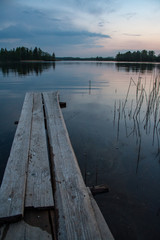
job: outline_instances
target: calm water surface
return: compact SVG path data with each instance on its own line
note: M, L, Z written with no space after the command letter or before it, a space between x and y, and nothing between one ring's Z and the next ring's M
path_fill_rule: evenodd
M19 119L20 114L25 94L28 91L40 91L59 90L61 100L67 102L67 108L62 110L72 144L78 160L81 171L87 186L102 184L106 184L110 187L110 192L95 197L110 228L116 240L160 240L160 185L159 122L159 94L157 86L157 95L153 115L150 114L148 122L146 122L146 110L150 94L154 85L154 79L159 76L160 65L156 64L137 64L106 62L57 62L55 63L17 63L5 65L0 64L0 104L1 108L0 129L0 182L1 182L16 128L15 121Z

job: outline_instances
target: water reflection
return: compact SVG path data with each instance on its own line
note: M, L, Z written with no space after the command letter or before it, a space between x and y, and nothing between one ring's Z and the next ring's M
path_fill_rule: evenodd
M137 83L131 78L127 92L124 100L118 100L120 101L115 100L114 107L114 111L113 124L117 123L116 130L117 128L117 142L119 141L120 129L124 124L124 132L127 139L130 137L135 137L137 148L137 159L136 174L138 173L139 163L142 157L141 155L142 149L142 145L146 147L144 143L148 137L150 140L150 144L152 145L152 149L156 145L157 148L154 154L155 158L159 157L160 151L159 145L160 133L160 125L159 127L160 119L159 120L160 113L159 109L160 101L160 78L158 77L152 79L148 85L142 77L139 77Z
M145 73L146 71L150 72L154 70L155 69L156 69L160 70L160 64L144 63L130 63L125 62L121 63L116 63L116 67L118 71L123 71L125 70L127 72L136 72Z
M42 72L46 70L47 70L52 67L54 71L55 69L55 62L35 62L31 61L33 62L27 62L27 65L26 62L18 62L4 63L0 63L0 70L2 71L3 75L4 76L8 76L11 72L12 74L14 73L20 75L27 75L31 74L41 75Z
M94 62L66 62L61 61L54 63L44 63L36 62L0 65L0 103L1 107L0 130L0 182L13 139L16 126L13 124L19 117L26 91L55 91L59 90L61 101L67 102L67 108L62 110L72 144L75 152L85 181L88 186L103 184L108 184L111 192L96 197L109 226L116 240L128 240L143 239L147 240L160 239L160 230L159 226L160 220L160 166L159 162L160 152L160 113L159 109L160 103L160 80L155 81L155 68L158 73L160 68L160 64L146 64L105 62L98 63ZM140 78L138 74L143 72Z

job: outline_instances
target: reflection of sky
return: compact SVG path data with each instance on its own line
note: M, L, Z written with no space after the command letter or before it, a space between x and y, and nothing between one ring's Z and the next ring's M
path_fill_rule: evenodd
M0 29L0 42L2 47L12 48L19 46L33 47L37 46L40 47L46 51L55 52L57 56L115 56L118 51L143 49L159 51L159 46L160 34L156 24L159 22L160 4L159 0L137 0L133 1L123 0L91 0L87 1L71 0L55 0L53 1L49 0L46 2L37 0L33 1L15 0L2 0L0 3L1 12L0 19L1 24Z
M105 94L104 97L110 96L111 99L116 98L124 98L127 91L129 84L131 76L136 83L139 77L142 77L142 81L146 80L146 85L150 80L159 70L159 65L153 65L152 68L146 64L137 64L135 67L135 64L122 64L110 63L102 62L104 63L88 62L57 62L54 69L51 63L40 64L32 63L31 66L28 62L27 66L23 70L23 65L18 65L11 66L4 65L0 66L4 73L1 72L0 85L1 96L6 94L9 90L12 95L16 92L17 95L21 91L25 92L28 91L41 90L45 89L56 90L68 89L68 91L76 89L80 91L95 91L99 89L99 92ZM131 87L130 93L135 92L135 88Z
M141 131L141 138L140 161L138 158L140 138L137 135L137 128L133 133L134 122L132 117L130 120L128 114L130 110L130 100L135 99L135 88L134 84L131 85L125 110L126 112L126 122L124 119L121 106L121 115L119 118L119 100L124 103L131 76L137 82L140 75L142 78L142 83L146 85L147 92L151 81L155 73L147 70L142 71L133 71L132 65L130 71L126 71L124 65L117 68L115 63L105 63L97 64L96 62L92 63L76 62L57 62L54 70L51 64L48 68L42 64L40 67L42 73L37 76L33 70L33 65L29 74L20 74L10 71L8 75L3 76L2 72L0 72L0 104L1 108L0 129L0 179L1 179L10 148L13 139L15 128L14 122L18 120L26 91L42 91L59 90L60 94L60 100L67 102L67 108L63 110L63 114L74 150L78 159L83 176L87 173L86 180L88 187L96 183L96 171L98 171L98 184L108 184L110 188L110 193L104 194L101 198L106 219L108 215L105 211L108 207L112 214L110 215L114 223L123 228L118 219L126 219L125 229L128 224L131 229L131 236L136 226L146 240L148 235L143 229L143 226L147 227L151 225L150 234L159 234L159 223L156 215L159 208L159 192L160 186L159 159L155 157L157 150L157 142L156 137L154 146L152 145L153 135L153 128L148 136L143 129L144 123L139 123L139 127ZM116 114L114 122L114 107L116 99ZM130 212L134 207L134 213ZM142 215L139 209L143 209ZM132 228L131 221L134 226L132 230ZM123 238L124 240L132 238Z

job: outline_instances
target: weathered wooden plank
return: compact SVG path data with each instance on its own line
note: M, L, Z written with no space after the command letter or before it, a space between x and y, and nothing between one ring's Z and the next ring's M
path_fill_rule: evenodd
M112 235L108 226L98 206L94 198L93 197L92 192L91 194L90 188L87 188L90 198L91 202L95 215L98 225L101 235L102 238L100 239L105 240L114 240L113 235Z
M54 174L55 176L56 187L54 196L59 219L58 218L59 230L58 235L58 239L63 240L76 240L76 239L80 240L84 239L89 240L97 240L103 239L101 235L91 203L89 195L81 175L76 158L71 145L65 125L58 101L58 94L52 93L43 93L44 99L45 110L47 122L47 128L49 136L51 154Z
M26 176L28 157L29 146L31 127L32 114L33 98L33 93L28 93L25 98L20 118L15 135L7 165L5 171L2 183L0 190L0 221L7 220L17 219L23 216L24 206L25 187L26 181Z
M26 197L25 202L25 207L45 208L54 206L52 189L51 184L51 180L49 163L48 152L47 142L45 129L44 118L42 99L41 93L34 93L33 105L32 126L30 145L29 158L28 172L27 183Z

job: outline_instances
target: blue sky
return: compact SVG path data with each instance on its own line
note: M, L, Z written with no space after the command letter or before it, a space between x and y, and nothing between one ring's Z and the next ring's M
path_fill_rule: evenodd
M55 52L56 56L78 56L82 57L97 56L115 56L119 51L122 52L130 50L154 50L158 55L160 52L160 29L159 25L160 11L160 0L72 0L0 0L0 7L1 11L0 18L0 47L10 49L19 46L33 47L38 46L43 50L51 53Z

